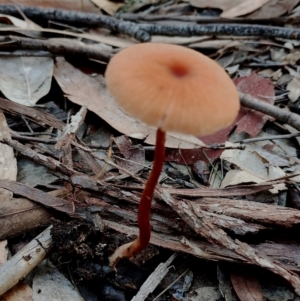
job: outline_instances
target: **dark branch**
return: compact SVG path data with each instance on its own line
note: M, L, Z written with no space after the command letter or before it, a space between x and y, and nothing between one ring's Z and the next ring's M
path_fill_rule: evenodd
M118 20L116 18L93 13L87 13L49 8L43 8L19 6L17 7L23 11L23 12L27 17L33 20L49 20L59 22L66 22L70 24L75 24L81 26L92 26L90 27L102 26L116 32L127 35L136 39L142 42L148 42L151 38L149 34L143 30L141 30L137 24L131 22ZM2 13L20 17L20 14L16 7L12 5L0 5L0 13Z
M255 25L227 24L189 25L163 25L140 23L139 27L147 32L151 35L183 36L190 36L207 35L216 34L221 35L244 36L276 37L291 39L300 39L300 29L277 27L273 26Z

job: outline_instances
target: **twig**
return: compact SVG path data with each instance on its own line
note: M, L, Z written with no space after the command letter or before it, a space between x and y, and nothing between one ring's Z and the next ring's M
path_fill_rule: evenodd
M268 136L264 137L260 137L245 139L236 141L233 143L240 143L244 144L249 143L261 141L272 140L284 139L288 139L298 137L300 136L300 132L297 132L297 133L281 135Z
M54 55L49 52L45 51L26 50L22 50L6 51L1 51L0 49L0 57L54 57Z
M39 19L70 23L71 24L76 24L80 26L102 26L119 33L127 35L136 39L142 42L148 42L151 38L149 34L140 28L137 24L126 21L122 21L115 18L99 14L91 13L87 13L65 10L56 9L52 8L44 8L30 7L18 5L18 7L28 18L33 19ZM2 13L19 17L20 14L16 7L12 5L0 5L0 13Z
M154 290L161 281L169 271L169 266L173 261L176 258L177 254L175 253L164 263L160 263L156 268L154 271L143 284L140 289L138 293L133 297L131 301L144 301L150 293L154 291Z
M8 49L12 49L39 50L43 50L45 51L33 52L36 56L49 56L49 54L62 55L68 54L75 55L79 55L84 56L88 58L108 62L111 56L111 54L100 49L96 45L92 44L88 44L71 39L67 40L57 39L55 38L46 40L34 39L24 37L10 36L0 36L0 50ZM20 55L25 53L21 51L18 52L14 51L9 55ZM0 54L2 57L6 52L1 51ZM28 55L32 54L32 52L29 52Z
M151 301L155 301L162 295L170 288L186 274L189 270L188 268L187 270L186 270L180 275L169 285L160 293Z
M239 93L240 100L242 105L248 108L256 110L266 114L272 117L273 117L279 121L284 124L286 123L293 127L299 131L300 131L300 116L297 114L290 112L286 111L275 106L261 101L249 95L243 93Z
M10 289L33 270L46 256L51 247L52 243L52 239L50 234L51 226L44 231L29 243L20 251L11 258L3 265L0 268L0 296Z
M277 25L294 24L299 24L299 18L295 17L283 17L263 19L251 19L239 18L229 19L217 17L211 17L195 15L183 15L171 16L159 14L146 14L142 13L123 13L119 16L124 20L133 21L145 21L149 22L170 21L178 21L187 22L204 23L206 24L211 23L226 24L230 23L239 24L273 24Z
M196 24L188 25L162 25L141 23L139 24L140 28L152 35L180 36L192 36L205 35L216 34L220 35L243 36L248 36L273 37L277 37L289 39L300 39L300 30L298 29L281 27L258 25L217 24L200 25Z

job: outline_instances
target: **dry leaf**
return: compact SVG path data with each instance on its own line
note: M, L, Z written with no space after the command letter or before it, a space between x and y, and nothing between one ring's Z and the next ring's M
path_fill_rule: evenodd
M241 3L229 9L223 11L223 12L220 16L224 18L232 18L250 13L256 10L271 0L246 0Z
M284 61L288 62L289 64L294 66L295 64L296 66L297 61L300 60L300 51L294 51L296 52L289 53L289 54L285 56Z
M274 103L275 92L274 87L269 79L263 78L254 73L250 74L252 75L239 78L234 81L236 85L238 90L243 93L248 94L258 99L270 104ZM243 108L242 108L240 112L240 116L237 128L235 133L245 132L254 137L258 135L265 124L270 117L259 112Z
M78 104L85 106L96 114L118 131L130 137L138 139L146 139L145 142L149 144L155 144L156 130L154 127L150 127L126 114L118 107L106 87L104 78L102 76L92 77L85 74L71 65L62 58L57 58L54 72L54 76L61 88L70 100ZM166 147L177 148L180 146L182 148L194 148L195 146L202 146L204 145L200 140L195 137L176 133L167 133Z
M236 272L234 273L230 273L231 281L235 291L241 301L264 301L264 296L263 296L261 288L257 279L253 277L249 276L245 273L240 272Z
M82 298L78 292L76 288L74 288L70 281L54 267L52 263L48 261L43 261L37 268L33 280L33 301L47 301L51 300L60 301L72 300L73 301L82 301Z
M223 10L227 10L240 4L244 2L243 0L221 0L223 1L217 0L191 0L186 2L189 2L193 6L201 8L215 8Z
M1 241L0 244L0 266L6 262L8 257L7 241L5 240L6 241Z
M296 77L293 77L293 78L288 84L286 88L287 91L289 91L288 98L293 102L297 101L300 96L300 79Z
M31 106L35 105L37 101L48 93L50 89L52 79L53 67L53 59L48 57L2 57L0 60L0 90L7 98L13 101L24 105Z
M226 188L226 187L240 184L253 183L260 183L264 182L264 180L246 171L240 170L236 170L232 169L227 172L222 182L220 187L222 188Z
M245 18L250 19L262 19L275 18L281 16L286 13L291 11L299 2L299 0L271 0L263 6L258 10L252 13Z
M114 14L117 10L123 6L124 6L124 3L112 1L106 0L91 0L93 3L101 9L103 9L106 13L110 15L114 15Z

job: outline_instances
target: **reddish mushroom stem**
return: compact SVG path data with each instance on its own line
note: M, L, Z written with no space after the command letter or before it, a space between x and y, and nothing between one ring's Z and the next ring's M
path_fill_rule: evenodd
M137 239L130 243L120 246L109 259L113 266L119 258L129 258L133 256L141 251L146 248L149 243L151 235L150 214L151 204L153 197L155 188L157 184L164 163L165 153L165 132L158 128L156 135L155 155L152 169L149 176L144 188L139 205L138 212L138 219L139 235Z
M139 206L138 213L138 219L139 235L137 239L137 247L136 252L139 252L145 248L146 248L149 243L151 235L150 215L151 203L153 198L154 192L156 186L163 167L165 155L165 132L158 128L156 136L155 156L154 158L153 167L149 176L142 194Z

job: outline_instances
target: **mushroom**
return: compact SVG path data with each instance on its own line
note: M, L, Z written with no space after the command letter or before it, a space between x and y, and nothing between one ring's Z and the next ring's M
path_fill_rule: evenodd
M119 258L130 258L144 249L149 243L151 234L150 215L151 204L155 188L164 163L166 131L170 131L194 135L199 137L209 135L232 124L237 116L240 107L238 94L234 84L228 75L216 62L196 51L180 46L151 43L145 43L129 47L116 54L110 61L107 67L105 75L108 88L118 104L123 110L138 119L152 126L157 127L155 154L152 170L145 185L138 208L138 220L139 234L136 240L119 247L110 258L110 263L115 264Z

